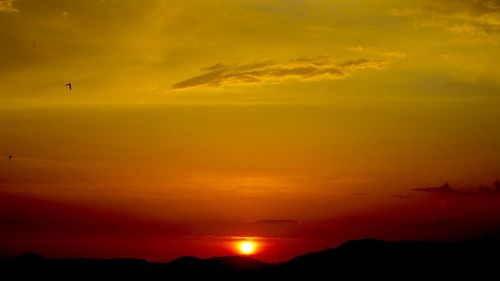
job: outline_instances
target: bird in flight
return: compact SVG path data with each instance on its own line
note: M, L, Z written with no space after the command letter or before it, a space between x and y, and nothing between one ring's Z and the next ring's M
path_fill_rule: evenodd
M72 88L72 84L71 83L68 83L64 85L68 87L71 92Z

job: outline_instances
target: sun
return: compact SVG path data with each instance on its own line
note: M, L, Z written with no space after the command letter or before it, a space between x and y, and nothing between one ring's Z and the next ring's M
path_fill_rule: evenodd
M238 249L241 254L248 255L255 253L255 243L251 241L242 241L238 243Z

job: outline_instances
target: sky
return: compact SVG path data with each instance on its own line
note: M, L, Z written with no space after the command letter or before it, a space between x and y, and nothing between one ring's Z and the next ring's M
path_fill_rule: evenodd
M283 261L301 253L337 246L346 240L363 238L435 240L466 239L500 232L500 192L496 192L492 183L500 177L500 0L355 0L351 1L303 0L181 0L0 0L0 255L14 255L29 251L52 257L136 257L161 262L185 255L205 257L235 254L235 243L249 238L257 243L255 257L269 261ZM452 189L425 189L449 182Z

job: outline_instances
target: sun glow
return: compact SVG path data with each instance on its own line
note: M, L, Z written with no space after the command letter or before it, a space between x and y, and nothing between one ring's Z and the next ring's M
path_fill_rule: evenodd
M248 255L255 253L255 243L251 241L242 241L238 243L238 249L241 254Z

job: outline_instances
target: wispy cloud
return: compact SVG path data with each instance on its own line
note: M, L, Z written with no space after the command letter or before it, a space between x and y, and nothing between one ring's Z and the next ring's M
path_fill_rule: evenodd
M447 183L443 185L435 187L422 187L410 189L414 191L424 192L444 194L449 194L465 196L490 195L500 195L500 181L494 181L493 187L485 186L487 185L480 184L478 188L470 190L458 189L453 188Z
M294 59L282 62L267 61L248 64L230 64L230 65L219 63L202 69L205 73L179 82L173 85L172 89L184 89L198 87L219 87L227 85L243 85L279 82L291 79L302 81L306 81L326 79L343 79L353 74L354 72L367 69L381 69L386 65L388 61L383 59L378 60L360 59L339 61L326 57L315 57L311 58L306 58Z
M457 34L477 36L485 35L500 31L500 0L429 0L417 2L421 4L419 5L395 9L389 12L393 16L412 18L416 27L421 27L426 28L431 27L444 29Z
M478 1L485 7L491 9L500 9L500 1L496 0L485 0L483 1Z
M265 219L267 220L250 221L249 223L263 224L268 225L293 225L298 224L298 221L290 219Z
M19 11L14 5L15 0L0 0L0 12L19 12Z
M406 58L407 55L405 53L393 51L384 51L368 47L362 46L357 46L353 47L349 47L348 50L355 52L357 52L363 54L389 58Z

